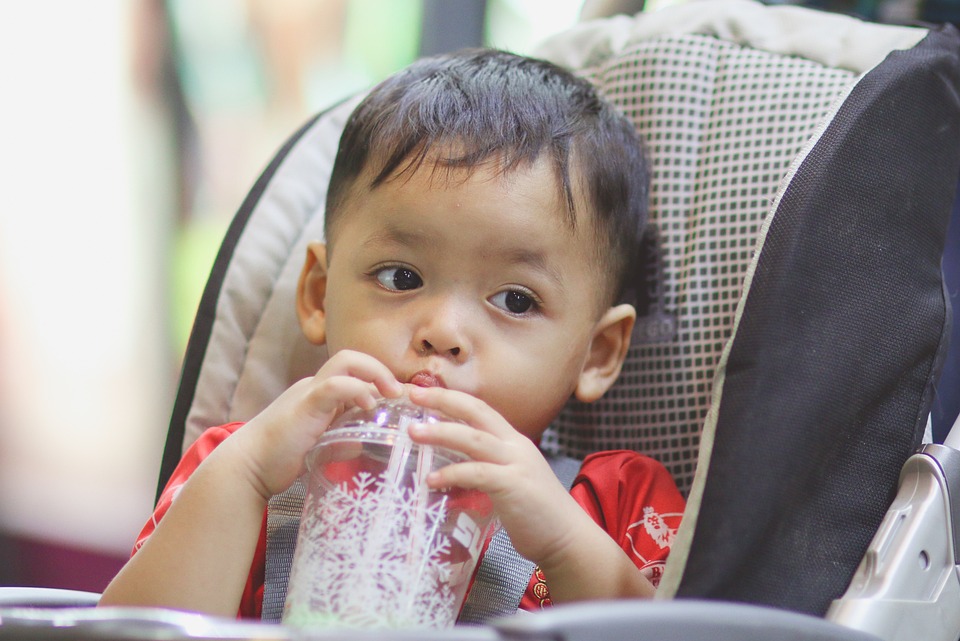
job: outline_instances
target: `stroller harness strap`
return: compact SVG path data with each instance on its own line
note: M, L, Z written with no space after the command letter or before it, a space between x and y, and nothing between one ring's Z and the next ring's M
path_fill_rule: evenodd
M474 581L457 621L466 624L480 624L498 616L505 616L515 613L535 568L535 564L521 556L515 549L506 531L501 527L492 538L475 575ZM561 484L569 491L582 463L576 459L560 456L547 456L548 462Z
M306 493L305 484L299 478L288 490L272 497L268 503L264 591L261 619L268 622L279 622L282 616L299 527L300 518Z
M478 624L498 616L506 616L515 613L534 570L534 564L517 553L506 532L501 527L492 538L476 572L473 585L458 619L459 623ZM261 617L263 621L279 622L282 616L306 490L302 480L298 479L288 490L271 498L268 505L264 593ZM581 461L563 456L546 455L548 463L564 487L569 491L580 468Z

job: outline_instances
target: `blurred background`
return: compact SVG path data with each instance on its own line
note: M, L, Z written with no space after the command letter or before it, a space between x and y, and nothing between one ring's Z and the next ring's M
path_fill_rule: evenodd
M0 76L3 80L0 126L0 513L0 585L45 586L101 591L126 558L136 535L151 512L163 441L194 312L221 238L233 214L275 151L310 115L371 84L425 54L485 43L526 54L543 38L587 18L607 12L652 10L681 0L551 0L174 0L44 0L0 3ZM959 0L825 0L808 4L889 22L957 21Z

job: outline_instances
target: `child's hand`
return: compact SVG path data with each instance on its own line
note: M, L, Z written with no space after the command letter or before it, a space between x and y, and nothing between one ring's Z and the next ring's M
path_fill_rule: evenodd
M312 378L303 379L294 384L264 410L233 435L235 444L243 454L249 469L253 473L252 481L265 499L288 488L302 472L305 456L315 445L336 417L347 409L356 406L372 409L379 395L390 398L402 395L403 387L386 366L371 356L354 351L344 350L333 355Z
M148 605L204 612L221 616L235 616L256 547L268 498L290 486L301 472L305 457L340 412L352 406L372 407L378 395L393 397L401 395L403 388L386 366L370 356L343 350L333 355L314 377L297 382L248 423L229 436L208 455L182 487L154 533L105 590L101 605Z
M467 423L438 423L413 426L410 434L416 442L447 447L470 456L472 461L449 465L430 475L427 482L434 487L454 486L482 490L490 496L501 522L519 553L539 566L546 576L554 602L652 596L654 588L615 541L602 530L563 487L533 442L518 432L497 412L482 401L464 393L438 388L416 388L408 390L411 401Z
M535 444L530 439L516 431L501 415L481 400L464 393L440 388L411 388L408 393L413 402L438 411L465 423L434 423L415 425L410 434L416 442L446 447L469 456L473 461L446 466L429 476L428 483L433 487L457 487L481 490L490 496L502 525L507 531L515 548L525 557L539 563L568 550L568 535L586 519L591 527L594 523L563 487Z

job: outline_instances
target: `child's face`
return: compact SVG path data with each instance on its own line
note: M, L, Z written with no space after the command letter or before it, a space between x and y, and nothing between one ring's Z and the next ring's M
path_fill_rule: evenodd
M607 311L598 301L602 289L590 248L595 239L589 215L581 213L574 231L551 164L543 160L503 175L486 168L432 174L432 166L423 166L410 177L394 178L371 190L355 187L343 206L332 234L321 311L315 321L322 324L322 334L313 334L313 340L326 342L331 354L347 348L370 354L385 364L403 384L440 385L477 396L499 412L520 432L536 440L573 393L588 401L596 394L580 388L583 372L595 356L597 332Z

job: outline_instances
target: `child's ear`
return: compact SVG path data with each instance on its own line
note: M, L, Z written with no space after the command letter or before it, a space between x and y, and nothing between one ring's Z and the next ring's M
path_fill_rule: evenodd
M585 363L580 375L575 391L575 397L581 402L593 402L600 398L613 384L619 375L630 344L630 339L636 316L636 312L632 305L622 304L609 308L596 325Z
M305 260L298 283L296 298L296 309L303 334L312 344L321 345L326 343L325 314L324 302L327 282L327 249L324 243L316 241L309 243Z

